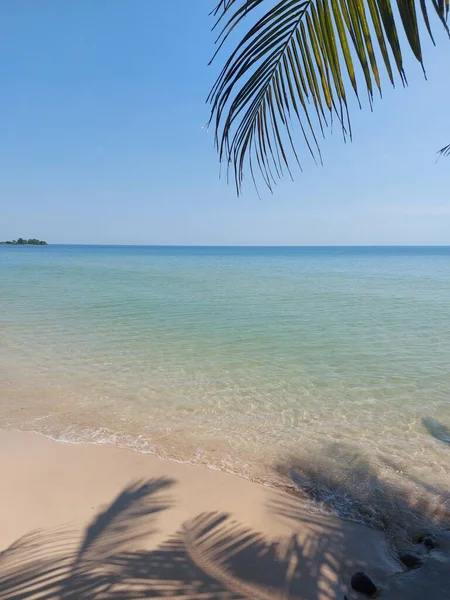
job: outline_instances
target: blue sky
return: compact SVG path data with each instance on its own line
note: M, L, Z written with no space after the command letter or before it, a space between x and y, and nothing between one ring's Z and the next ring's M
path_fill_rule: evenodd
M450 244L450 159L436 161L436 150L450 141L450 113L448 109L450 46L443 34L437 36L438 48L426 43L425 52L428 81L424 80L420 66L408 59L409 88L385 89L383 100L377 99L373 114L367 107L352 114L354 143L345 145L337 131L321 144L325 167L317 167L306 156L303 173L295 172L295 181L284 180L272 195L267 191L259 200L249 181L239 199L233 187L220 178L212 134L203 130L209 114L204 100L221 64L206 66L213 51L212 18L207 15L216 0L174 0L165 3L152 0L2 0L0 10L0 239L35 236L54 243L191 244Z

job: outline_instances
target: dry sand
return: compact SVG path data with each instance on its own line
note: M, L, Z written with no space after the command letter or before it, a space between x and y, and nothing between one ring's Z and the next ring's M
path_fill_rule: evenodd
M173 598L197 600L255 598L266 599L340 600L360 597L349 589L350 576L356 571L366 571L379 586L381 598L446 600L450 599L450 545L444 536L440 540L441 550L427 554L423 568L404 573L382 533L354 523L345 522L336 517L309 513L302 501L284 493L220 472L172 462L108 446L61 444L31 433L1 431L0 436L0 552L0 596L2 600L24 598Z

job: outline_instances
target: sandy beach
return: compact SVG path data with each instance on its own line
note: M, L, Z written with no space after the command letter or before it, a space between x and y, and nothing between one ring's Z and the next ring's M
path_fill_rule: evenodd
M360 597L348 587L354 571L366 571L380 588L380 598L422 598L425 591L435 600L448 598L449 584L448 540L439 539L440 550L427 554L421 569L405 572L382 533L331 515L314 514L293 496L218 471L172 462L110 446L62 444L31 433L2 431L0 435L1 521L0 535L0 598L64 597L81 598L105 597L112 598L168 597L179 598L296 598L306 600L329 600Z

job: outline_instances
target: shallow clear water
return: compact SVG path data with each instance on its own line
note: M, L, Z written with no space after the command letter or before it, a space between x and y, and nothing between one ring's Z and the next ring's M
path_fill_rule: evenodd
M349 516L380 522L382 511L398 512L397 499L443 523L448 518L450 473L450 349L450 248L213 248L50 246L46 247L0 247L0 422L2 426L36 431L67 441L111 442L179 460L205 464L271 484L293 483L307 490L311 496Z

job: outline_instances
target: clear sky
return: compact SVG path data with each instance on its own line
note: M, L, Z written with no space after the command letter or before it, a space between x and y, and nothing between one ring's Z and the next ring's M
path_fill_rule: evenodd
M438 47L426 44L425 51L428 81L424 80L420 67L408 59L409 88L386 89L383 100L376 99L374 113L367 108L353 113L354 143L344 145L337 131L322 143L324 167L316 167L306 156L303 173L295 172L295 181L284 180L272 195L268 192L259 200L248 181L242 197L236 198L234 187L221 179L212 134L202 129L209 116L205 98L221 64L206 66L213 51L212 17L207 16L216 0L14 0L1 0L0 11L0 239L37 237L55 243L171 244L450 244L450 159L436 161L436 150L450 142L450 44L442 34L437 35Z

